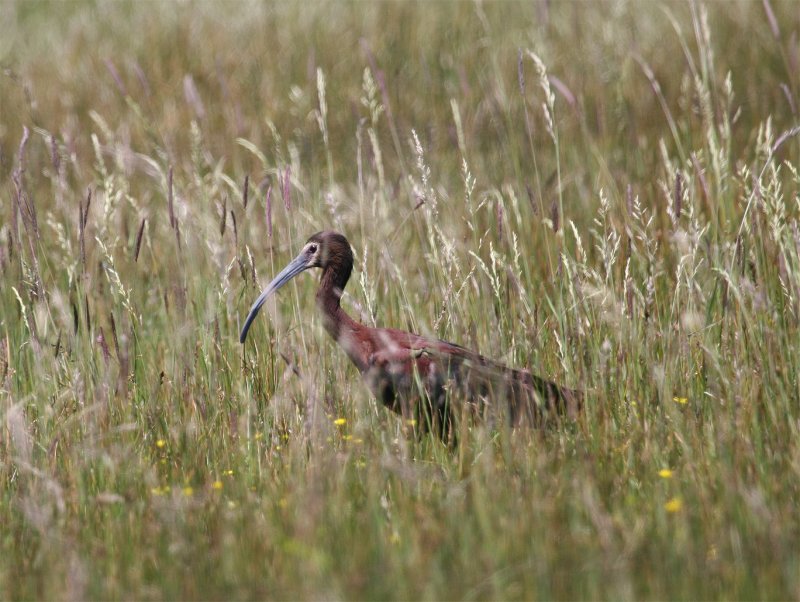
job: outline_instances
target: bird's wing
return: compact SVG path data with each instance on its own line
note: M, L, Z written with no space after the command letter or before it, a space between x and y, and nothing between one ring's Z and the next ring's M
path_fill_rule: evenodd
M511 368L459 345L445 341L397 331L394 335L395 346L392 350L383 352L379 358L400 370L406 370L414 365L419 374L443 387L446 382L455 382L460 390L470 399L480 401L481 405L507 399L513 423L524 421L539 422L543 416L554 414L568 414L574 416L580 405L580 393L556 384L533 374L529 371Z

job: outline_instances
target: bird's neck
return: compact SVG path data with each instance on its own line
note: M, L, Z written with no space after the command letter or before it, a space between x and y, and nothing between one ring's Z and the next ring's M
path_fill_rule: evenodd
M325 317L330 318L335 321L346 315L341 309L340 304L341 297L350 275L351 270L344 266L332 264L328 266L324 269L316 296L317 304ZM328 329L328 320L326 320L326 329Z
M356 366L362 371L366 369L367 359L363 357L358 344L359 340L359 335L365 327L351 318L341 307L341 297L350 275L350 269L343 269L338 266L329 266L324 270L316 297L317 305L322 314L324 327L326 331L345 351Z

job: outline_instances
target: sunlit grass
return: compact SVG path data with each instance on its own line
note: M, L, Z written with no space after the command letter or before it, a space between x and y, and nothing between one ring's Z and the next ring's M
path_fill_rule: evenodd
M800 22L793 2L607 3L100 4L20 3L0 7L9 23L0 42L0 420L0 598L196 598L537 599L797 598L800 594L800 417L797 361L800 356L800 230L797 38ZM315 230L341 230L353 244L357 264L342 303L362 323L407 329L451 340L586 392L580 421L536 433L469 424L452 450L376 404L345 357L326 336L314 311L314 277L300 276L265 306L243 347L237 342L242 320L259 290Z

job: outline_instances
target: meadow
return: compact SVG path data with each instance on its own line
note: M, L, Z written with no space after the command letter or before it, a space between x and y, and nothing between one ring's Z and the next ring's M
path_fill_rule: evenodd
M800 118L800 14L794 1L728 2L191 3L142 2L2 2L0 48L0 599L800 599ZM585 407L577 422L534 432L471 424L455 450L430 437L409 438L400 420L375 402L342 352L326 336L314 306L315 277L306 273L276 295L240 346L238 332L253 299L314 231L337 229L352 242L357 264L342 305L360 321L438 336L584 391Z

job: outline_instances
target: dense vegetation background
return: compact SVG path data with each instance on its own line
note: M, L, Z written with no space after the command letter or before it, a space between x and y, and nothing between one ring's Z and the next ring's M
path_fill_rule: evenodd
M800 416L797 359L800 355L800 135L800 15L794 2L331 3L4 3L0 5L0 538L0 598L465 598L800 598ZM344 306L362 321L433 334L587 391L585 412L578 423L545 432L511 432L474 425L455 453L429 438L409 439L397 418L375 404L347 360L325 336L312 304L315 279L307 275L285 289L257 322L244 349L236 340L242 319L257 293L312 232L331 227L349 236L358 262Z

